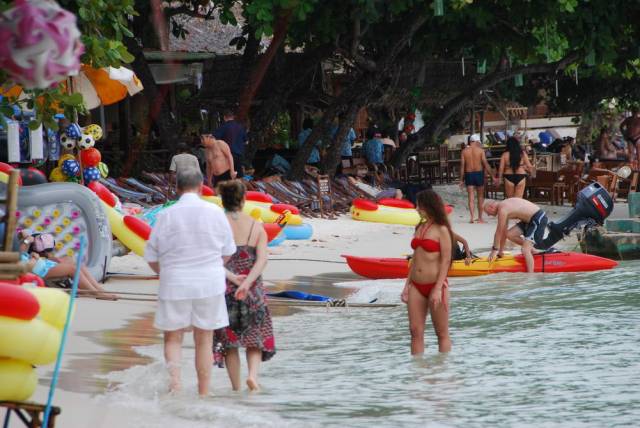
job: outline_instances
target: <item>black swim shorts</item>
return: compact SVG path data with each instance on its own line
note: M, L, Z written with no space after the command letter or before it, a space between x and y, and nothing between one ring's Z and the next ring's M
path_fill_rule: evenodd
M545 231L548 221L546 214L543 210L538 210L531 218L528 223L522 221L516 224L524 232L520 237L533 243L537 246L543 243Z

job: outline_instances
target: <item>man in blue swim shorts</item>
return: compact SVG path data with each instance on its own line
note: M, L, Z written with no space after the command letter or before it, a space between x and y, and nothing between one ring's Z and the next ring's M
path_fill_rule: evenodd
M478 205L478 223L484 223L483 216L484 191L485 171L488 171L495 176L493 169L489 165L478 134L474 134L468 137L468 144L461 154L461 162L460 171L462 172L461 176L460 187L466 186L468 194L468 205L470 213L470 223L475 223L475 197L474 192L477 192Z

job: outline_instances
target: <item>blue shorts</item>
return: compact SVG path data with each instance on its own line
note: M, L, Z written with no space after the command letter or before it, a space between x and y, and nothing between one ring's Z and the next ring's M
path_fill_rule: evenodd
M34 274L44 279L47 274L49 270L58 265L58 263L54 261L43 258L39 258L32 270Z
M465 185L470 186L479 187L484 186L484 171L476 171L472 172L465 172L464 177Z

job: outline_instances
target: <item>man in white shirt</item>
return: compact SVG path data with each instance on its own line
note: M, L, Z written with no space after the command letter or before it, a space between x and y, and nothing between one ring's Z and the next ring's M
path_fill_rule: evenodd
M195 169L200 170L200 165L197 157L190 153L189 154L189 149L186 143L180 143L177 148L177 154L172 157L169 169L171 176L171 185L175 184L175 179L176 175L179 171L184 170L191 168Z
M229 321L225 299L226 285L224 263L236 250L231 228L221 208L200 199L203 177L198 169L191 168L177 171L177 189L180 197L179 201L159 214L145 250L145 259L153 270L159 274L158 306L156 312L154 327L164 331L164 352L170 376L170 392L176 392L181 389L180 370L181 349L184 329L193 327L195 346L195 362L198 379L198 392L202 397L208 394L211 373L213 330L227 326Z

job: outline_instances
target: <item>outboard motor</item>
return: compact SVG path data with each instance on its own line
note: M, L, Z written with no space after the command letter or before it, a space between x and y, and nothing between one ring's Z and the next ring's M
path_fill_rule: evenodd
M606 190L599 183L595 182L580 191L577 196L577 200L575 208L562 219L558 222L549 222L547 226L548 230L547 237L543 239L542 243L535 246L536 249L543 250L547 250L570 233L575 228L580 226L591 227L604 224L604 220L610 215L613 210L614 203L612 198Z

